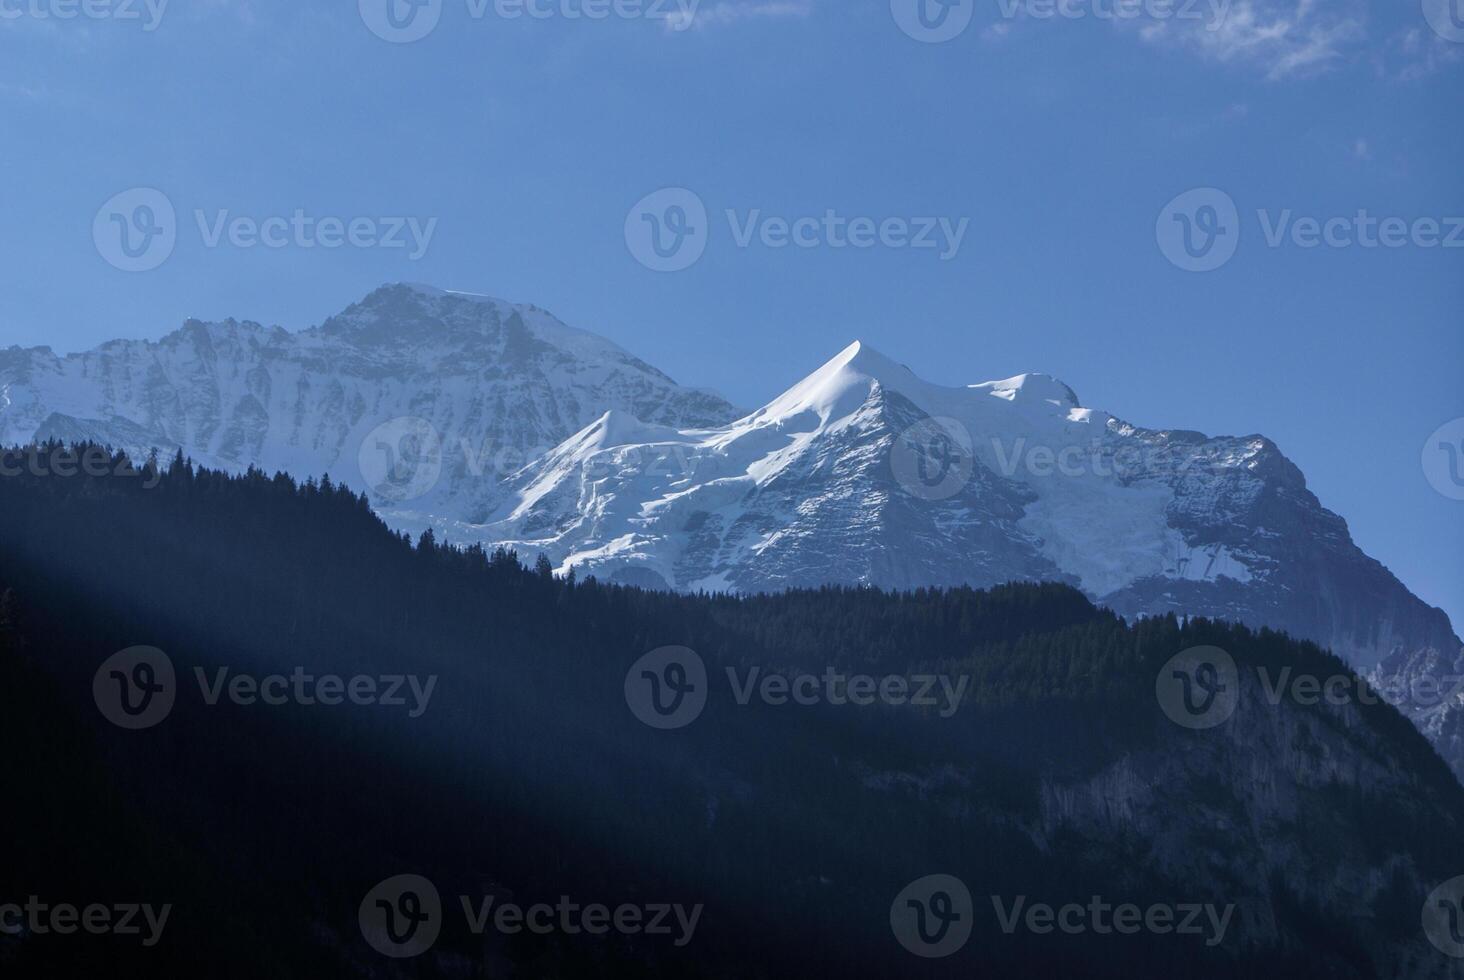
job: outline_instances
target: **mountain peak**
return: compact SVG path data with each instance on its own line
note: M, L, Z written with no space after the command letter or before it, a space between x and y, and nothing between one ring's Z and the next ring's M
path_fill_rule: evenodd
M980 391L1015 404L1032 404L1040 402L1047 402L1066 408L1080 408L1078 396L1071 388L1053 376L1041 373L1026 373L1009 378L969 386L974 390Z
M811 410L826 419L847 413L867 399L873 385L877 384L882 388L896 390L925 387L911 370L880 353L861 340L856 340L816 370L761 410L757 415L775 418L786 418Z
M402 281L384 284L370 295L374 296L385 291L405 291L425 299L435 300L450 299L508 307L519 305L502 299L485 294L467 291L447 289L426 283Z
M862 340L855 340L824 367L837 364L879 381L896 380L914 376L909 368L889 358Z

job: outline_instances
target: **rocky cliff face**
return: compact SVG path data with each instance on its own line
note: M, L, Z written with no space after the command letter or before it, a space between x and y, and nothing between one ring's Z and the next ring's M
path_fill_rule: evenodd
M399 503L409 494L420 510L478 518L500 479L612 407L660 423L690 426L724 423L737 413L716 395L683 387L606 339L566 326L543 309L417 286L391 285L378 290L317 327L297 333L234 320L211 324L193 320L157 342L115 341L84 353L59 357L48 348L0 350L0 442L90 438L143 456L154 448L168 455L180 449L202 463L235 471L251 465L304 477L324 475L371 493L379 507Z
M1367 677L1380 696L1412 719L1458 776L1464 781L1464 649L1455 646L1452 651L1429 648L1408 650L1401 648L1374 667Z
M567 326L539 308L417 286L383 287L319 326L296 334L247 322L189 323L157 342L118 341L68 357L43 349L0 351L0 443L87 438L141 453L184 451L202 463L238 470L250 465L331 478L369 492L380 513L397 528L548 553L558 568L655 587L749 592L836 583L902 588L1042 579L1065 581L1129 617L1174 611L1269 626L1320 642L1366 670L1395 654L1449 656L1462 646L1449 621L1353 544L1343 519L1322 507L1300 472L1269 439L1142 428L1087 407L1059 380L1035 374L960 388L929 385L895 362L857 342L770 404L746 416L715 395L684 387L605 339Z
M1298 469L1264 436L1211 438L1194 432L1144 429L1080 405L1074 392L1051 377L1032 375L956 389L927 384L881 354L857 343L764 408L728 425L697 431L645 426L616 413L602 418L508 480L504 505L482 525L449 524L450 532L547 552L561 568L665 587L753 592L834 582L902 589L1032 579L1064 580L1124 615L1204 615L1279 629L1321 643L1365 669L1397 651L1454 650L1461 645L1444 613L1419 601L1388 570L1354 546L1343 519L1322 507Z

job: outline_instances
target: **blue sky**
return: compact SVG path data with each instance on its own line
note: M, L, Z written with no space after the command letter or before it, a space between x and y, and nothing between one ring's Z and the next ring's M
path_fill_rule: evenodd
M858 336L932 380L960 384L1040 370L1065 379L1088 404L1144 425L1270 436L1302 467L1324 504L1347 517L1358 543L1464 626L1464 505L1431 489L1420 456L1430 432L1464 413L1464 248L1429 247L1414 221L1464 216L1464 33L1443 3L1238 0L1131 0L1136 17L1113 17L1113 0L1067 0L1066 17L1033 0L967 0L947 14L953 39L927 44L899 26L921 23L906 0L701 0L688 20L575 16L586 0L536 0L539 15L511 18L467 0L441 0L434 29L409 44L379 38L383 1L170 0L156 23L143 0L121 10L139 17L58 19L68 0L0 0L0 160L5 167L0 342L74 350L118 336L158 337L191 316L310 326L387 280L421 281L534 303L620 342L683 382L713 387L749 407L766 400ZM206 240L219 218L293 216L315 219L414 218L433 231L420 258L412 247L250 247ZM177 216L174 250L152 271L122 272L96 246L92 227L105 201L136 187L161 190ZM666 187L688 189L706 209L704 254L682 271L653 272L626 243L638 201ZM957 248L833 248L826 232L803 225L816 247L768 247L764 219L821 218L830 211L841 220L940 219L964 229ZM1232 257L1206 272L1171 262L1180 225L1169 202L1193 188L1215 188L1199 201L1233 201ZM1399 247L1364 247L1357 211L1410 223ZM1329 244L1307 247L1304 219L1342 220Z

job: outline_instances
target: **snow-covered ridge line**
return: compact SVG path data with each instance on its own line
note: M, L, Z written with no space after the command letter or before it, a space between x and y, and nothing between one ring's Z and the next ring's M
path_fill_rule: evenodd
M1049 375L1029 374L957 388L932 384L863 342L855 342L763 407L719 427L648 426L619 412L604 415L509 478L501 503L485 521L433 521L441 534L548 553L560 570L664 588L751 591L840 583L906 588L1041 578L1067 581L1126 615L1187 612L1270 625L1318 640L1366 665L1400 647L1454 643L1447 618L1422 603L1350 542L1344 521L1320 506L1299 470L1262 436L1213 438L1182 430L1147 430L1081 404L1073 390Z
M899 588L1049 579L1069 582L1126 616L1170 612L1216 616L1275 627L1319 641L1365 667L1398 650L1458 650L1451 625L1353 544L1342 519L1321 507L1298 469L1264 436L1220 437L1137 426L1083 404L1062 381L1037 373L955 387L936 385L858 341L762 407L745 413L710 392L684 387L622 348L532 305L400 282L384 286L317 326L295 333L246 321L190 322L157 341L116 341L62 357L46 348L0 350L0 443L42 438L92 439L142 454L183 450L201 463L235 470L251 465L332 479L371 492L375 506L398 529L546 552L560 569L657 587L749 591L838 582Z

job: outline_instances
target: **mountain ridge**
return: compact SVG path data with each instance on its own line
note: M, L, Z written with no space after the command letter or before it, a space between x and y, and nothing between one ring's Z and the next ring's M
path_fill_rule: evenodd
M1213 437L1187 430L1146 429L1082 404L1071 388L1050 375L1033 373L960 387L935 385L858 340L767 404L720 428L641 432L627 420L597 421L509 478L506 501L483 526L437 522L444 533L548 553L558 568L673 589L751 591L834 583L914 588L1044 577L1077 585L1090 597L1131 616L1169 612L1212 615L1283 629L1324 644L1366 668L1400 649L1458 649L1459 641L1445 613L1416 599L1387 569L1354 546L1345 522L1312 495L1302 471L1264 435ZM948 486L920 482L943 466L960 477ZM861 547L870 553L863 562L846 560Z
M685 387L610 340L563 323L539 307L414 283L383 285L319 325L292 332L247 320L189 321L156 341L111 341L87 352L57 356L50 348L0 349L0 444L51 438L105 442L141 458L153 450L236 472L250 466L321 476L370 492L374 507L398 529L547 553L558 569L670 589L760 591L833 582L907 588L1046 578L1071 584L1125 615L1204 614L1279 628L1326 645L1365 670L1395 653L1460 649L1452 624L1353 544L1344 520L1319 504L1300 469L1268 438L1143 428L1083 404L1070 386L1039 371L956 387L935 384L859 339L763 406L747 412L702 389Z

